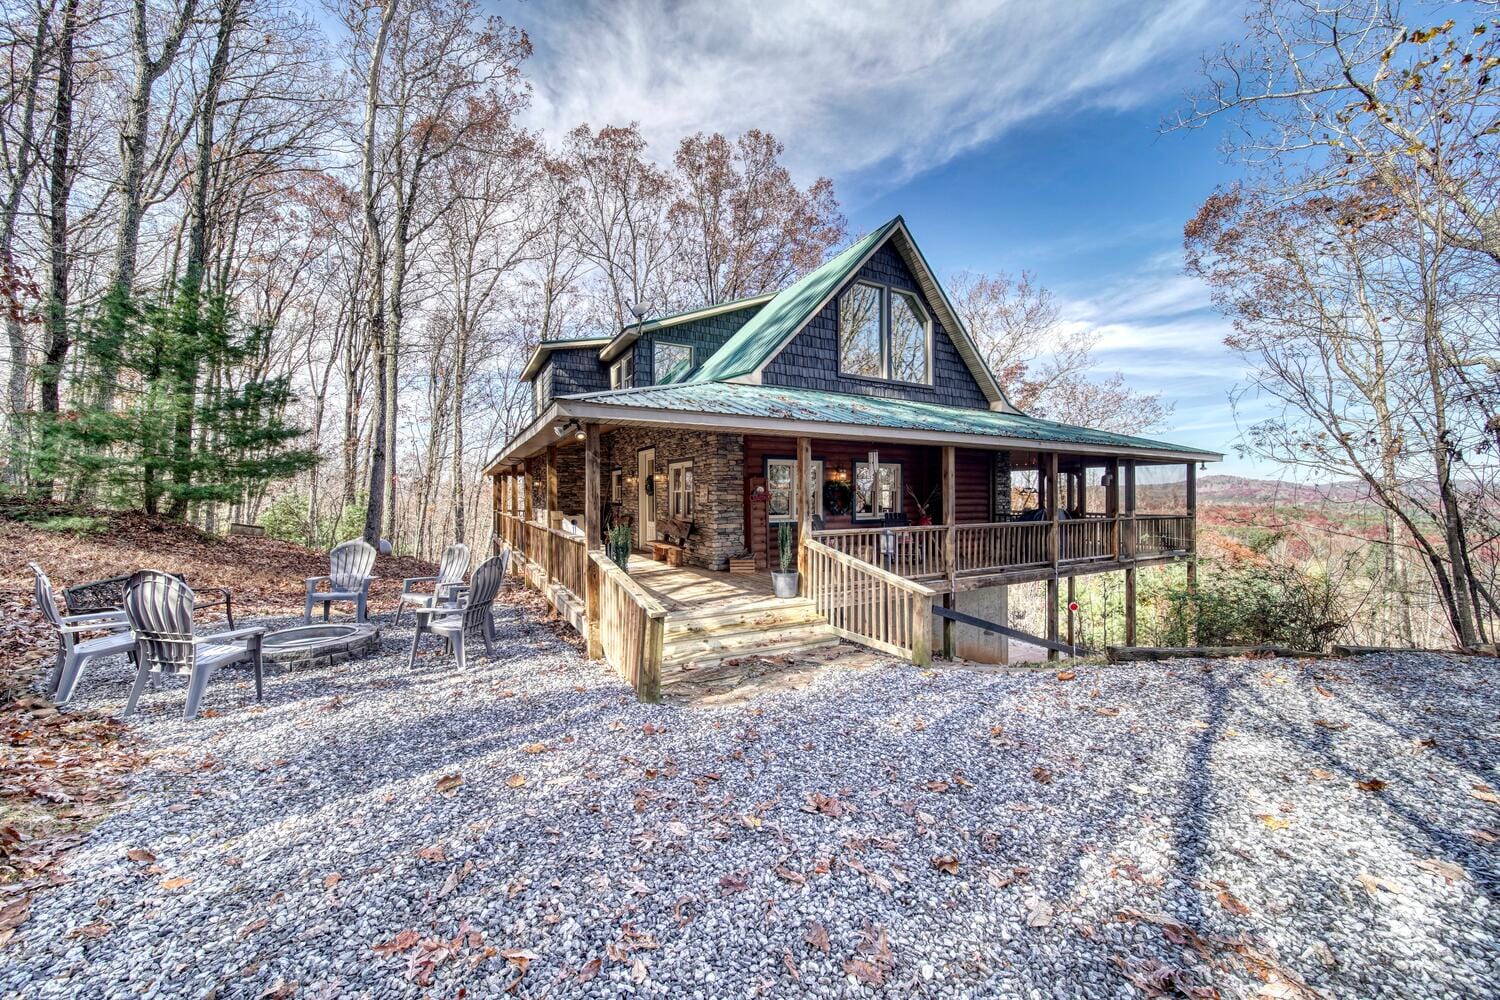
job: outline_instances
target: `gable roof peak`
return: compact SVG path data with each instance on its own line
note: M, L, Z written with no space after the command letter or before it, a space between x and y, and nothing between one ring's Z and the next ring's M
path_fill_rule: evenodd
M689 382L740 381L758 382L761 369L785 347L882 246L900 236L894 247L910 269L992 409L1019 413L1009 402L910 233L903 216L898 214L778 293L697 370Z

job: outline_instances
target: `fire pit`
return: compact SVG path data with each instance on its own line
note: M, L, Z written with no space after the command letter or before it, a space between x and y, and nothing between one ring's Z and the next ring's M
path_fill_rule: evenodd
M265 661L286 666L309 662L325 657L330 665L338 658L352 658L372 652L379 647L380 631L371 624L319 624L293 627L267 633L262 640L262 656Z

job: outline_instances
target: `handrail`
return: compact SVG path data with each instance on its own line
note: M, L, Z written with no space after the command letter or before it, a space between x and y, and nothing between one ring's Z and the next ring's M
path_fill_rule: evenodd
M910 659L916 665L926 667L931 665L932 602L937 593L932 589L826 545L810 536L803 540L804 592L837 633L855 642Z

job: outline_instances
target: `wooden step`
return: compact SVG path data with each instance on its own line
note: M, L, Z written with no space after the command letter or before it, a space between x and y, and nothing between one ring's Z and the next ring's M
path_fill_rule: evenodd
M796 625L821 623L825 620L811 601L797 601L778 606L737 607L727 610L720 610L681 616L677 613L669 614L665 622L665 634L668 640L693 636L725 634L738 631L774 628Z
M825 624L804 627L800 629L768 634L744 634L728 639L707 640L668 644L663 649L663 664L668 667L679 667L687 664L708 665L727 660L754 656L766 657L804 652L836 645L840 640L830 627Z

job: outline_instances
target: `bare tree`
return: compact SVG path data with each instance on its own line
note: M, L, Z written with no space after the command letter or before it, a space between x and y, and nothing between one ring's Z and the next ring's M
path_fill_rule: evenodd
M985 359L1012 403L1024 412L1056 420L1127 433L1140 433L1162 428L1172 411L1171 404L1164 402L1160 393L1144 393L1128 385L1121 373L1096 374L1093 352L1100 338L1097 331L1065 324L1057 298L1026 271L1018 275L960 272L949 277L946 289L965 326L978 342Z
M785 147L770 134L752 128L732 142L721 133L684 137L674 157L678 194L669 214L675 231L675 267L698 302L712 304L777 289L822 263L829 251L843 243L847 224L833 195L833 184L827 177L817 179L805 191L798 188L780 159Z

